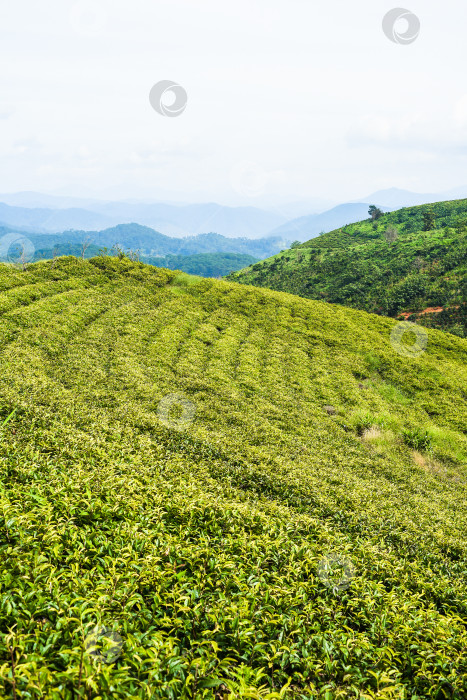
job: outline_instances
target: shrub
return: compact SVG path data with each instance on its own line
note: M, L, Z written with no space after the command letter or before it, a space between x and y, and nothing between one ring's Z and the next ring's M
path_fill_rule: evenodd
M411 448L420 451L430 451L432 447L431 438L428 431L417 428L408 428L403 430L403 439L405 444Z

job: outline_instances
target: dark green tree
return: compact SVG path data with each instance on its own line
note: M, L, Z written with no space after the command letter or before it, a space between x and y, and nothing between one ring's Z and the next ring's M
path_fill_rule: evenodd
M379 219L383 214L382 210L377 207L374 205L370 205L368 212L372 220L375 221Z

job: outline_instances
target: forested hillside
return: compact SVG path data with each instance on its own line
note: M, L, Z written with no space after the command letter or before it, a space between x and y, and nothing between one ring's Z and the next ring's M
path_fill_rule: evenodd
M35 699L136 698L234 700L238 698L298 700L348 698L388 700L467 698L467 344L464 339L428 328L424 344L401 336L395 320L278 292L199 278L122 259L99 257L88 261L67 257L18 268L0 264L0 456L1 486L0 697ZM386 245L370 237L380 232L365 224L369 245ZM317 254L333 258L324 236ZM357 235L350 231L332 234L335 242ZM400 239L412 240L407 229Z
M136 224L124 224L100 231L67 231L57 234L40 234L11 228L0 224L0 262L19 258L22 239L27 238L27 247L35 252L34 260L50 258L54 251L59 255L80 255L84 243L86 247L86 257L95 256L104 248L109 252L116 246L127 251L138 252L140 256L194 255L216 253L233 253L252 256L261 259L274 254L282 248L286 247L290 244L279 236L255 239L239 238L228 238L216 233L209 233L180 238L166 236L150 228ZM10 248L5 250L6 240ZM15 245L15 236L19 243Z
M239 253L202 253L190 255L174 255L158 256L142 255L137 251L127 251L126 255L149 264L174 270L178 270L199 276L219 278L259 261L258 259L250 255ZM104 255L118 257L126 252L118 246L106 251L93 244L86 245L74 243L63 243L52 247L35 249L31 261L48 260L54 260L55 258L69 255L86 259ZM12 246L9 257L16 261L16 265L21 265L21 238L17 245Z
M235 253L204 253L206 254L186 255L170 255L160 258L145 256L142 261L149 264L174 270L179 270L191 274L206 277L210 277L219 278L228 275L230 272L239 270L248 265L254 264L258 260L250 255Z
M394 317L403 317L428 327L436 327L461 336L467 336L467 199L403 209L339 229L311 240L230 276L235 281L294 293L307 298L320 299Z

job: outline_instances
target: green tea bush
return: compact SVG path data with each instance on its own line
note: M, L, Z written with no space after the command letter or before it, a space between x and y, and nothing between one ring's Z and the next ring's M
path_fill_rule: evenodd
M299 700L344 698L410 700L467 697L467 531L466 340L429 328L427 350L415 358L400 357L389 342L394 320L258 288L196 278L122 259L102 257L86 261L68 257L30 265L24 272L0 265L0 562L0 697L21 699L136 698L232 700L238 698ZM421 436L428 430L436 459L417 462L402 436L404 427ZM357 421L381 431L371 440L357 434Z

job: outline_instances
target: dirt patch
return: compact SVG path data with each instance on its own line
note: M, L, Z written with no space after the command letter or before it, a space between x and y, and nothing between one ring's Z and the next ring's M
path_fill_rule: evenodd
M398 314L400 317L404 317L406 319L413 315L418 317L426 314L439 313L446 309L441 306L437 307L428 307L422 311L418 312L402 312ZM448 309L456 309L460 306L453 306Z
M427 467L427 461L423 455L419 452L414 450L412 453L413 459L415 463L419 466L424 468Z
M443 464L432 458L424 456L419 452L413 449L412 453L413 461L427 473L432 475L435 474L457 483L461 483L462 479L459 474L452 470L448 470Z

